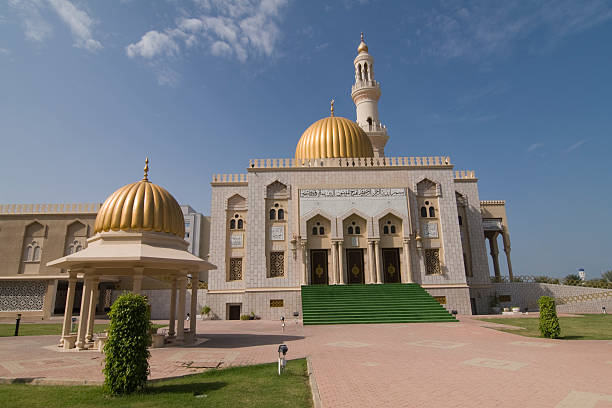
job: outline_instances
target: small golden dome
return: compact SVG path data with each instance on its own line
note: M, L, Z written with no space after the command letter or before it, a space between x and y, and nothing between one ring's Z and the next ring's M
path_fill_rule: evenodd
M142 181L136 182L122 187L109 196L100 208L95 221L94 233L105 231L152 231L170 233L184 239L185 231L184 218L180 206L174 197L165 189L148 181L146 171L148 171L148 160L145 169L145 176Z
M356 123L346 118L333 116L333 109L332 116L320 119L308 127L301 137L297 145L295 159L338 158L373 157L373 148L368 136Z
M364 41L363 31L361 34L361 41L358 47L358 53L365 52L367 53L368 51L368 47Z

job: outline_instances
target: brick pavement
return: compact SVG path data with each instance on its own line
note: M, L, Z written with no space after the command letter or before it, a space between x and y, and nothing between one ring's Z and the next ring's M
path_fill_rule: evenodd
M518 407L597 408L612 407L612 341L568 341L527 338L482 327L484 323L461 316L460 323L310 326L303 327L289 322L283 335L280 331L279 323L271 321L214 321L198 322L199 344L191 347L172 347L151 350L151 378L173 377L201 371L218 366L246 365L276 361L278 344L285 342L289 347L289 358L310 357L323 407ZM57 336L0 338L0 377L43 378L47 380L77 380L100 381L103 356L96 352L61 352L55 347Z

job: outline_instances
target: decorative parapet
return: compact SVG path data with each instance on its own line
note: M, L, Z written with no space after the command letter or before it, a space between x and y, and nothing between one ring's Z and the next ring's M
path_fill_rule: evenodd
M243 185L247 185L247 174L213 174L211 184L215 185L216 184L224 184Z
M64 204L0 204L0 215L13 215L36 214L47 214L70 213L75 213L96 214L98 211L101 205L100 203L68 203Z
M354 168L375 167L379 168L386 167L420 168L425 167L451 168L453 167L448 156L434 156L432 157L382 157L360 158L331 158L309 159L253 159L249 160L249 169L286 169L319 168L323 167L332 168Z
M460 180L467 180L472 181L477 179L475 175L475 171L471 170L463 170L459 171L455 171L455 178L454 176L455 181Z
M481 206L486 205L499 205L504 206L505 204L505 200L483 200L479 202Z

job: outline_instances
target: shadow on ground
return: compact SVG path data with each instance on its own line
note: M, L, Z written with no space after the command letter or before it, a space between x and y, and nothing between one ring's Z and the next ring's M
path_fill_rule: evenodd
M210 340L192 347L197 348L234 348L256 346L275 344L280 344L286 342L304 339L304 336L278 335L239 334L235 333L231 333L227 334L206 334L198 335L198 338L205 338Z
M147 387L144 393L149 394L178 393L191 393L194 395L200 395L211 391L218 390L228 385L226 382L193 382L195 383L179 384L155 385Z

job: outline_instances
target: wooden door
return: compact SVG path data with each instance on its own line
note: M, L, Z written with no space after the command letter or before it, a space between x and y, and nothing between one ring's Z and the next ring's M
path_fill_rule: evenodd
M400 275L399 248L383 248L382 251L383 263L384 279L384 283L401 283Z
M311 250L311 284L328 284L328 263L327 250Z
M348 284L361 284L365 283L363 249L347 249L346 252L347 266Z
M229 320L240 320L241 309L241 305L229 305Z

